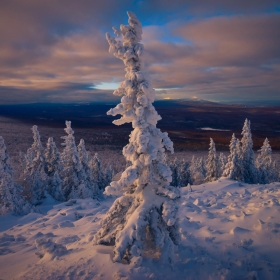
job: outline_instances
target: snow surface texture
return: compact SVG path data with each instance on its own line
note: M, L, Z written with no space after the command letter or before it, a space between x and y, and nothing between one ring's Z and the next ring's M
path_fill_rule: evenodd
M169 185L172 180L170 168L164 162L164 156L166 151L174 152L173 145L166 132L164 134L155 126L160 118L152 104L155 98L155 93L148 76L144 71L143 54L145 49L141 43L142 25L133 13L128 12L129 26L121 25L119 30L113 28L116 35L124 37L122 41L118 41L107 33L106 37L110 46L109 52L124 62L126 73L125 78L113 95L122 96L121 103L114 108L109 110L107 114L114 116L120 114L121 118L112 122L117 125L121 125L125 123L131 123L134 129L130 135L129 144L123 148L123 156L131 163L122 174L118 181L113 181L105 190L106 195L116 195L125 194L114 202L102 223L102 227L95 236L94 243L104 245L114 245L114 255L113 260L118 262L125 261L141 265L142 255L148 255L148 251L153 248L159 258L164 262L172 263L174 247L178 244L179 238L176 215L177 211L176 201L179 197L179 190Z
M112 262L113 254L113 246L93 246L89 244L100 227L100 221L104 219L108 210L114 201L113 197L99 202L92 199L78 199L58 204L49 195L40 208L41 213L31 213L23 217L10 215L0 216L0 263L1 279L82 279L132 279L136 280L155 279L260 279L280 279L280 184L273 183L266 185L249 185L226 179L221 180L192 187L192 192L188 187L180 188L181 194L178 213L181 242L175 251L175 260L173 269L169 266L164 266L157 257L143 258L142 266L138 267L136 263L125 264Z

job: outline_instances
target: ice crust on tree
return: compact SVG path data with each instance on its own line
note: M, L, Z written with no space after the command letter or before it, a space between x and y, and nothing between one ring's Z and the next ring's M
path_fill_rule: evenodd
M139 264L147 243L151 241L161 253L161 259L172 262L174 247L178 241L176 212L177 213L176 199L179 198L179 191L171 185L172 175L170 168L164 162L164 155L167 150L173 153L173 145L167 133L163 133L155 126L160 118L152 104L155 98L155 93L148 76L144 69L143 54L145 49L141 43L142 27L136 16L128 11L129 25L121 25L120 30L114 29L116 35L122 35L123 41L116 40L107 33L106 37L110 46L109 52L124 62L126 72L125 79L113 95L122 96L120 104L109 110L107 114L114 116L120 114L121 118L112 122L117 125L131 122L134 130L131 132L129 142L123 149L123 154L132 164L123 172L119 181L113 181L105 190L105 195L123 195L117 199L108 212L106 218L102 221L102 226L95 236L94 243L99 244L114 245L114 255L113 260L119 262L123 259L134 261ZM151 236L151 240L147 240L147 236Z
M5 144L4 139L0 135L0 215L3 214L11 213L15 215L23 215L28 213L34 210L32 206L22 197L22 191L20 187L14 182L14 176L12 167L10 163L9 157L7 153Z

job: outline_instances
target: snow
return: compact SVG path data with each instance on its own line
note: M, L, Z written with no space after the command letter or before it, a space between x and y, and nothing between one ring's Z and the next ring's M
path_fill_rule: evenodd
M216 129L208 127L202 127L204 128L200 128L200 130L216 131L229 131L231 130L221 129Z
M179 231L181 240L175 251L175 260L173 267L164 265L158 260L156 252L149 248L144 251L141 267L136 261L129 264L113 262L113 246L93 245L93 237L100 228L100 221L105 218L106 213L113 203L116 197L108 197L101 201L89 198L72 200L62 203L57 202L49 196L39 208L41 213L31 213L23 217L8 215L0 216L0 263L1 279L181 279L280 279L280 214L280 183L273 183L265 185L250 185L236 181L223 178L219 180L196 186L180 188L181 196L179 201L177 217L179 222ZM172 205L166 205L164 210L172 223Z

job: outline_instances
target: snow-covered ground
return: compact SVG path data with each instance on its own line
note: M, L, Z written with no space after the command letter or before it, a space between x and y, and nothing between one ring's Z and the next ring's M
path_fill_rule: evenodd
M152 258L145 258L140 267L135 264L112 263L112 247L100 246L93 246L92 240L114 199L110 198L100 201L90 199L69 201L59 204L49 196L40 207L41 214L33 213L23 217L7 216L0 216L0 279L133 279L280 279L280 183L273 183L266 185L249 185L226 179L221 180L193 187L193 192L187 187L181 189L180 205L178 214L181 238L181 243L177 249L175 261L173 268L161 265L152 249L148 248L144 251L144 255Z

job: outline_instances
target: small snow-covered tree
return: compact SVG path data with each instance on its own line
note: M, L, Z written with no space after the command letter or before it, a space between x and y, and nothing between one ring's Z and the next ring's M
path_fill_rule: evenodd
M198 185L204 182L205 182L206 172L205 162L203 158L198 158L196 159L193 155L192 160L190 166L190 168L191 180L193 184Z
M123 36L123 42L117 40L107 34L107 39L110 46L110 52L123 61L126 67L126 78L113 95L122 96L121 103L107 113L114 116L118 114L123 115L119 120L115 120L114 124L119 125L131 122L134 129L130 135L129 144L123 148L123 153L126 159L131 161L132 165L123 172L119 181L113 181L105 190L105 194L110 195L125 193L115 201L102 223L102 227L97 233L94 240L95 244L115 245L113 260L119 262L123 259L140 263L143 250L147 248L148 244L153 244L155 252L159 252L162 260L172 261L174 245L178 243L177 224L176 214L177 210L176 200L179 196L179 190L170 185L171 179L171 169L163 163L165 150L173 151L173 144L166 133L162 133L156 126L157 121L161 119L152 104L156 95L148 76L143 70L143 57L144 47L140 43L142 31L141 23L133 13L128 12L129 20L129 26L121 25L120 31L115 29L115 34Z
M276 178L275 170L274 165L272 159L272 151L271 147L267 138L266 138L263 144L263 145L259 151L259 154L256 161L256 167L258 168L259 174L259 183L264 184L266 184L274 181Z
M63 136L62 139L64 139L64 143L61 145L65 146L61 155L62 164L63 168L61 172L61 178L63 182L63 190L65 198L68 199L70 198L70 192L76 192L78 187L81 183L80 177L83 177L83 167L81 163L75 142L74 132L71 126L71 121L66 121L66 128L64 129L68 136Z
M20 187L14 182L14 178L13 169L11 165L4 141L1 135L0 138L0 215L3 214L11 213L15 215L23 215L33 211L33 207L22 197L22 191Z
M62 188L62 181L59 174L61 173L62 168L62 164L60 156L60 154L52 137L50 137L47 142L46 148L45 151L45 163L46 161L45 168L46 173L48 176L48 186L47 190L51 196L53 196L56 200L60 201L64 201L65 199Z
M179 186L179 171L180 165L179 161L176 157L170 165L169 167L170 167L172 174L172 180L171 185L177 187Z
M253 144L250 126L250 120L246 119L243 126L241 144L242 142L242 152L241 150L242 166L243 176L244 182L253 184L257 181L258 175L257 170L255 164L255 157L253 149Z
M221 177L225 169L225 167L227 163L227 157L222 153L221 152L218 159L219 165L219 177Z
M50 195L58 201L65 201L65 198L63 190L63 183L62 179L61 179L58 171L56 171L49 179L49 191Z
M91 179L90 157L90 153L86 150L85 143L83 139L81 139L79 144L77 147L78 152L79 156L82 166L82 172L80 172L80 179L81 183L78 188L78 195L81 199L82 198L94 197L101 193L95 181Z
M186 185L191 184L193 183L191 177L190 166L189 162L185 161L185 159L184 158L179 167L178 178L180 188L181 187L188 186Z
M48 139L44 155L45 155L45 159L46 165L45 164L46 170L46 174L50 177L52 177L56 171L59 172L61 171L61 161L60 154L52 137L48 138Z
M114 176L115 175L114 170L110 164L109 164L106 169L105 174L105 178L104 176L106 186L110 185L110 183L111 183Z
M227 177L231 179L238 180L243 180L242 163L242 159L240 158L239 151L239 146L238 148L239 143L235 137L235 134L233 134L230 143L230 155L228 156L228 160L226 165L225 166L222 176Z
M89 163L90 170L91 174L91 180L94 181L98 188L103 192L108 184L107 185L106 175L103 169L102 163L98 153L95 153L93 157L91 159ZM131 163L128 159L126 162L126 167L127 169L130 165L131 167Z
M44 198L44 194L46 189L47 181L47 176L45 172L45 166L46 164L44 154L44 150L41 141L39 132L36 125L32 126L33 136L33 143L31 147L27 151L25 158L25 168L23 176L26 183L25 186L29 187L30 195L30 202L34 205L40 204Z
M210 138L210 144L207 161L206 166L206 171L207 171L205 180L210 182L213 181L217 180L219 177L219 165L217 156L216 151L215 144L212 138Z

